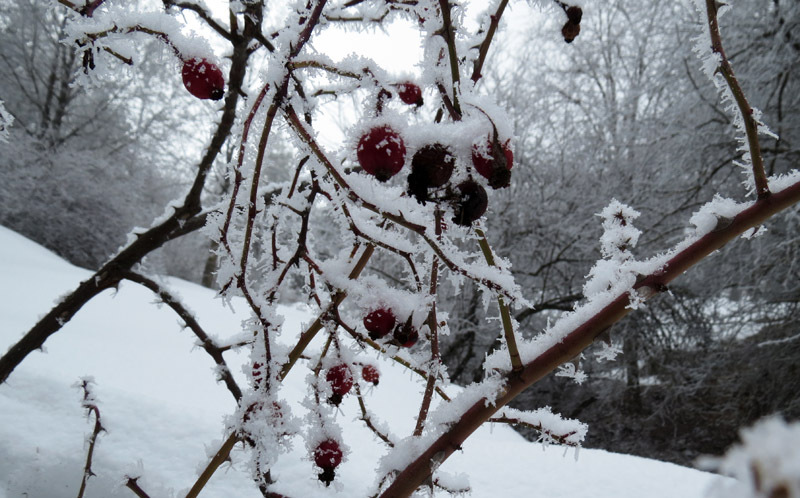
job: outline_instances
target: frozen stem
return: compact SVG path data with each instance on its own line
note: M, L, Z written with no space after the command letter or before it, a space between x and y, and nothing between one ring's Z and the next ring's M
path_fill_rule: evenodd
M497 298L506 344L508 349L513 372L517 372L521 371L523 367L516 340L513 324L508 306L505 302L504 297L499 294ZM486 261L491 266L496 266L492 250L482 229L476 227L475 231L478 236L479 245Z
M712 47L712 51L720 56L720 63L717 69L723 76L733 95L744 123L749 149L757 195L760 200L770 194L758 137L758 124L754 116L753 111L735 75L723 48L719 27L717 12L719 3L715 0L706 0L706 9Z

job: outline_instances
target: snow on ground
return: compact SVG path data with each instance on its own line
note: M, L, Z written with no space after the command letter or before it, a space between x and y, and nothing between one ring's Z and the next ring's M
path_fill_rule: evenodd
M194 345L194 338L169 308L155 305L152 293L126 281L117 292L106 291L82 309L69 323L45 343L45 353L32 353L0 388L0 498L32 497L55 498L76 496L85 459L86 439L92 428L80 405L80 391L72 386L83 376L94 376L103 424L109 431L100 437L92 466L97 476L88 481L87 497L134 496L123 485L124 475L141 475L140 484L152 497L183 496L224 437L224 418L236 408L232 397L223 386L213 381L212 360ZM673 464L583 448L575 459L575 450L529 443L508 427L483 427L441 469L446 472L468 474L474 497L619 498L701 498L719 477ZM58 298L90 275L15 233L0 226L0 351L5 352ZM298 437L291 452L281 457L273 473L279 483L274 490L294 497L365 496L383 448L357 418L360 410L352 396L347 396L337 417L351 452L338 470L336 479L347 492L321 486L302 440ZM367 394L368 406L401 437L411 432L423 388L421 382L396 366L376 359L382 373L380 385ZM224 306L212 291L171 277L164 281L196 315L202 327L220 339L236 335L246 314L241 302L233 301L235 312ZM201 497L260 497L249 477L246 452L236 450L230 463L215 474ZM287 379L283 396L292 403L294 415L303 416L299 402L304 395L304 368L295 368ZM298 307L285 307L285 337L311 318ZM246 355L227 353L226 359L242 385L247 386L241 371Z

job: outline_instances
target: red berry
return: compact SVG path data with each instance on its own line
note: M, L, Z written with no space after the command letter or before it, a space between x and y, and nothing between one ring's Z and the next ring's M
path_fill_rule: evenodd
M205 59L195 58L183 61L182 76L184 85L191 94L200 99L220 100L223 96L225 83L223 75L220 69L214 64Z
M346 395L351 389L353 385L353 378L349 368L346 364L340 364L330 368L327 372L326 379L331 387L333 393L329 400L332 404L337 405L341 403L342 397Z
M362 377L364 381L372 383L374 385L378 385L380 377L380 373L376 367L372 365L364 365L362 369Z
M480 175L488 179L491 187L496 189L508 186L510 179L510 171L513 165L513 152L510 147L510 139L501 145L498 140L488 138L483 148L477 144L473 145L472 154L472 161L475 168Z
M314 463L324 471L319 476L319 480L325 482L327 487L332 482L335 476L334 469L340 465L343 455L339 443L333 439L327 439L319 444L314 451Z
M398 324L393 333L393 337L401 347L411 347L419 340L419 334L417 330L411 323L411 316L409 319L403 324Z
M398 94L401 100L406 104L419 106L423 105L422 91L418 85L410 82L406 82L398 85Z
M469 226L484 214L488 206L488 198L484 188L473 180L467 180L458 185L459 196L454 207L455 214L453 221L462 226Z
M384 182L399 172L405 161L406 149L402 137L388 126L373 127L368 133L362 136L358 144L357 151L358 162L366 172L376 177L379 181Z
M396 318L390 309L382 308L370 312L363 320L363 323L368 332L371 339L377 340L389 334L395 326Z

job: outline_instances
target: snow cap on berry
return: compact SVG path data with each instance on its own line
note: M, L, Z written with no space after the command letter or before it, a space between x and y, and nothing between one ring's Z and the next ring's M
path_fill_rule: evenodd
M402 137L389 125L375 125L360 137L356 150L358 162L365 172L374 176L381 182L385 182L401 170L405 162L406 148Z

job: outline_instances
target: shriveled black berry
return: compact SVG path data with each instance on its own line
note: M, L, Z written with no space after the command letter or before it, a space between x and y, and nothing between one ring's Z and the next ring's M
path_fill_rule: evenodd
M397 326L393 332L393 337L401 347L411 347L419 340L419 334L416 328L412 324L412 317L409 317L405 323L399 324Z
M562 34L566 43L571 43L579 35L580 31L580 25L568 20L562 28Z
M457 185L458 195L454 207L455 215L452 221L462 226L469 226L484 214L488 206L488 198L485 189L479 184L473 180L467 180Z
M455 159L447 147L437 143L424 146L415 153L412 159L412 171L408 178L408 193L416 198L418 202L424 204L428 199L428 189L443 187L449 180L453 172Z
M577 6L572 6L566 9L566 13L570 22L577 25L581 23L582 17L582 9Z

